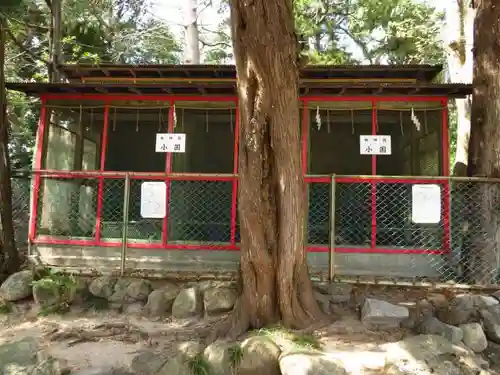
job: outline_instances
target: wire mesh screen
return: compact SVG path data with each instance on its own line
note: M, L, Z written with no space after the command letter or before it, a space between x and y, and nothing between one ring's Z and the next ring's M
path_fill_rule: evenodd
M339 182L335 186L336 193L335 212L336 217L335 221L336 225L335 229L336 245L340 247L365 247L370 246L372 226L371 184L360 182Z
M170 192L168 226L168 243L216 244L230 243L232 188L232 181L188 181L176 180L170 182Z
M444 218L446 213L442 212L439 223L433 224L418 224L413 222L412 217L412 189L415 183L402 182L380 183L375 184L376 200L376 247L408 249L435 250L442 250L444 231ZM443 211L444 208L443 202L446 198L444 187L439 185L442 199L439 203Z
M307 184L308 188L308 201L309 205L308 210L308 232L307 241L309 245L321 245L328 246L330 241L330 183L322 183L312 182Z
M95 178L45 177L41 178L39 197L38 200L37 233L42 235L57 236L63 236L67 238L93 238L95 233L97 198L97 182Z

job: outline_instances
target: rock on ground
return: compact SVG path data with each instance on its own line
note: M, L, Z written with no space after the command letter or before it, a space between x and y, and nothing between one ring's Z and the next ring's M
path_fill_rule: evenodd
M144 313L151 317L162 317L168 315L171 311L173 303L180 291L179 287L174 284L168 284L161 289L154 290L149 294L146 305L144 308Z
M233 375L232 360L232 355L231 350L235 344L224 342L217 341L206 347L204 351L204 355L211 368L211 375Z
M407 307L394 305L385 301L367 298L363 305L361 313L361 321L367 326L375 328L396 328L400 326L401 322L409 317L409 311Z
M181 290L175 299L172 308L172 317L180 319L194 317L202 315L203 305L203 301L199 289L195 287L192 287Z
M346 375L347 373L343 365L339 360L331 358L321 353L304 351L302 352L294 352L285 354L280 357L279 365L282 375Z
M133 280L128 286L126 292L131 299L135 301L146 301L152 289L151 284L145 280L142 279L138 280Z
M205 310L208 315L212 315L224 312L230 311L233 307L236 301L237 297L236 291L233 289L222 287L207 288L204 293L204 304Z
M319 292L324 295L328 295L330 301L334 303L348 303L351 299L351 295L353 287L351 284L345 283L316 283L315 288Z
M237 375L281 375L280 368L279 359L281 351L274 341L267 337L254 336L247 339L241 344L241 359L237 367Z
M71 373L71 375L133 375L133 374L125 369L121 368L105 367L90 367L84 369L78 370Z
M7 301L16 301L32 296L32 291L33 273L29 270L24 271L18 272L11 275L4 281L0 287L0 297Z
M114 291L115 284L117 283L117 279L113 277L107 276L103 276L96 278L91 282L89 286L89 290L94 296L109 299L113 295Z
M485 333L488 339L496 343L500 343L500 306L492 306L488 308L479 310L479 313L482 318Z
M469 323L460 326L460 328L463 332L463 341L466 346L472 350L477 353L484 351L487 347L488 344L486 336L480 324L478 323Z
M475 296L467 294L462 294L456 296L449 305L441 307L437 311L437 317L443 322L452 325L458 325L467 323L474 319L477 314L477 309L475 301Z
M459 344L463 337L463 333L461 328L450 325L442 322L435 317L428 317L419 327L419 333L424 334L429 334L442 336L454 344Z

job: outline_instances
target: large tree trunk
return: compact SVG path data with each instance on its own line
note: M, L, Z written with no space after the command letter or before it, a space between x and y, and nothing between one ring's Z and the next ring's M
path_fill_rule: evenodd
M305 230L305 212L304 185L301 167L301 151L298 88L299 84L298 43L294 28L294 21L291 0L230 0L233 45L237 71L240 115L239 210L241 237L241 262L242 294L235 308L232 333L236 335L250 328L258 328L281 321L287 327L304 327L324 317L313 294L304 245Z
M15 236L12 213L12 193L11 178L10 161L8 149L8 128L6 111L5 75L4 70L6 29L5 18L0 15L0 213L1 227L0 260L0 282L7 275L19 270L19 257L15 241Z
M500 74L500 6L496 0L482 0L476 2L477 7L474 25L474 67L471 136L469 146L469 169L471 174L476 176L500 178L500 82L499 78ZM500 224L497 211L500 195L498 184L476 183L475 195L470 199L476 202L475 225L477 229L474 234L472 250L476 258L474 270L474 278L477 283L486 284L493 282L497 275L499 265L498 258L500 246L498 239Z

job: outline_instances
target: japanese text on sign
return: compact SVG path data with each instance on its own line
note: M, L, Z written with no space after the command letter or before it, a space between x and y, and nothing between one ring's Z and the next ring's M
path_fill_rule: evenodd
M420 184L412 186L412 222L419 224L436 224L440 222L441 218L441 191L440 186L433 184Z
M143 182L141 186L141 198L140 213L143 218L155 218L160 219L166 217L166 198L167 192L166 183L162 181L151 181L149 182Z
M375 135L360 135L360 155L391 155L391 136Z
M174 152L181 153L185 152L186 134L180 133L157 133L156 136L156 143L155 152Z

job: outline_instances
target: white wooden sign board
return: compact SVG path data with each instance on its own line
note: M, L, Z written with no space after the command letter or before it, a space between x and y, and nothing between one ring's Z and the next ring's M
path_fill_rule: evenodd
M186 134L182 133L156 133L156 141L155 152L169 152L184 153L185 151L186 138Z
M439 185L431 184L412 185L412 222L419 224L436 224L440 222L441 218L441 190Z
M391 155L391 136L381 135L360 135L360 155Z
M166 205L167 187L165 182L161 181L151 181L149 182L143 182L141 186L141 200L140 213L143 218L148 218L161 219L166 216Z

